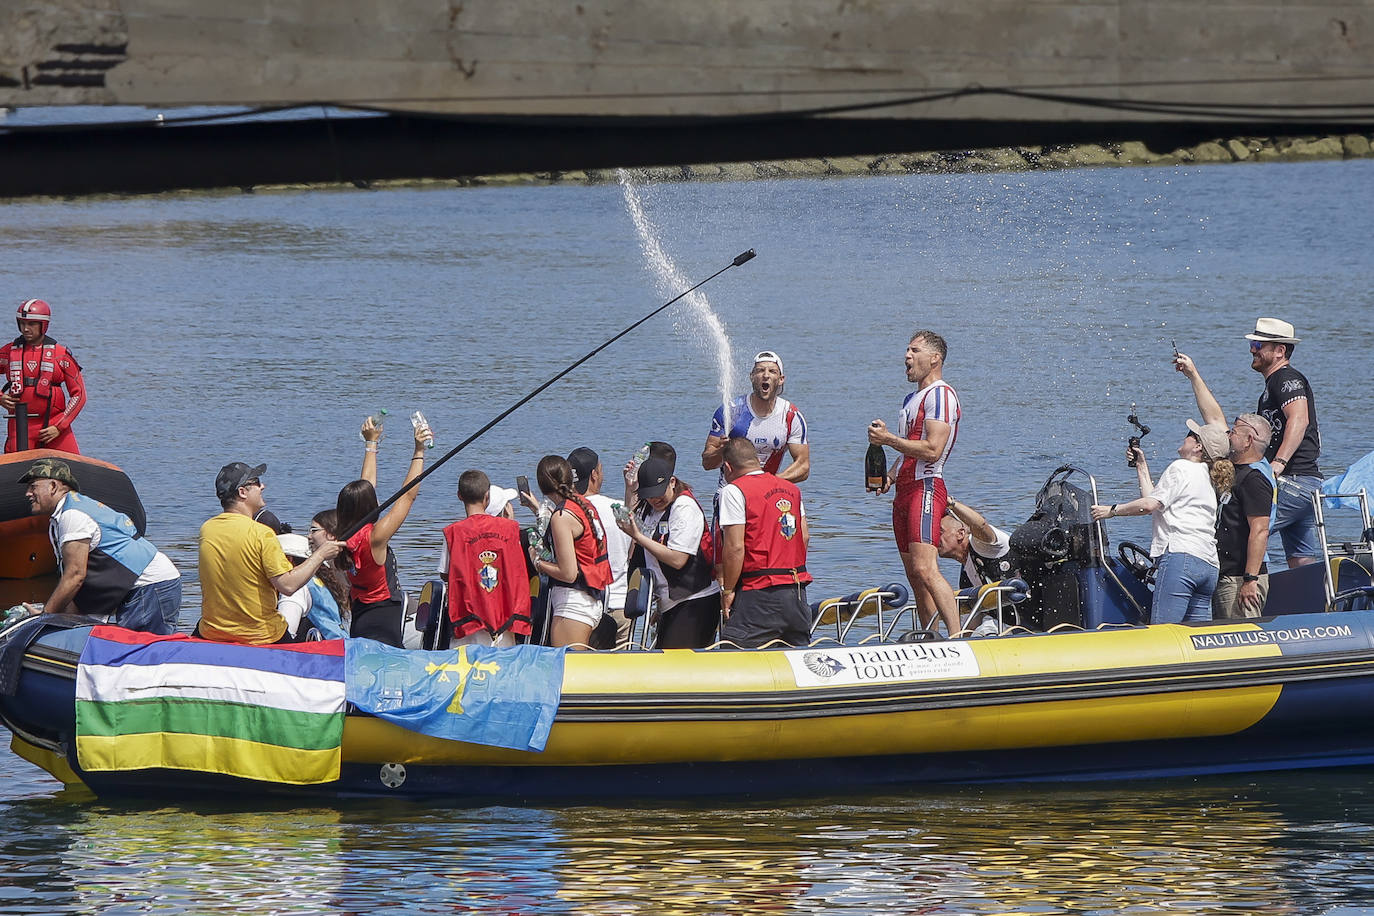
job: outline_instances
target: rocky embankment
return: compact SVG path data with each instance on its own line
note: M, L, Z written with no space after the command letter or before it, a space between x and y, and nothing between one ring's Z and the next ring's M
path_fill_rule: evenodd
M1349 159L1374 157L1370 135L1349 134L1340 136L1264 138L1250 137L1211 141L1161 154L1152 151L1140 142L1044 147L1014 147L961 151L898 153L881 155L658 167L635 170L637 179L651 181L736 180L763 178L876 174L999 172L1113 166L1167 165L1202 163L1265 162ZM617 180L615 170L579 170L573 171L487 175L456 180L463 186L565 183L599 183Z

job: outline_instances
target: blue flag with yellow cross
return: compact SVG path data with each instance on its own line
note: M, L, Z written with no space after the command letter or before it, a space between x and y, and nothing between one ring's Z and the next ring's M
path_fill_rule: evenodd
M415 732L439 738L520 750L543 751L561 698L565 649L524 645L504 649L469 645L443 651L424 651L395 648L369 639L346 639L345 674L347 700L361 710Z

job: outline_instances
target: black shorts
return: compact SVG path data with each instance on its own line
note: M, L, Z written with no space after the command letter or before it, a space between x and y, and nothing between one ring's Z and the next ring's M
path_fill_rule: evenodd
M405 614L404 604L399 601L386 601L388 602L368 603L354 602L352 606L352 619L350 635L356 638L367 638L398 648L403 648L402 637L402 626Z
M691 649L704 648L714 643L721 616L720 592L678 603L663 614L659 627L656 649L685 648Z
M777 639L793 646L809 645L812 610L807 602L805 585L787 584L759 589L748 589L737 592L730 615L721 632L721 641L733 643L742 648L755 648Z

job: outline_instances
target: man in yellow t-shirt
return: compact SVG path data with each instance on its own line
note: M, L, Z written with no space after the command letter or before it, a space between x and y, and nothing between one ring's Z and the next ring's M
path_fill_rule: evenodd
M267 465L251 467L242 462L234 462L221 468L216 480L216 490L224 511L203 524L200 532L199 574L202 590L202 617L196 631L203 639L259 645L290 641L286 622L276 610L278 594L288 595L305 586L323 562L337 555L343 544L338 541L328 541L295 568L287 559L273 530L253 519L264 506L262 477Z

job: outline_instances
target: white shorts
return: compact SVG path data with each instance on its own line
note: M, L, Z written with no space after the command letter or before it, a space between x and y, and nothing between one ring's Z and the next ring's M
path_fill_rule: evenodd
M584 591L564 586L554 586L550 592L550 605L552 616L565 618L594 627L600 622L604 609L604 601Z
M451 641L449 647L454 648L464 645L471 645L504 648L514 647L516 643L516 636L511 630L507 629L493 639L491 633L485 629L480 629L468 635Z

